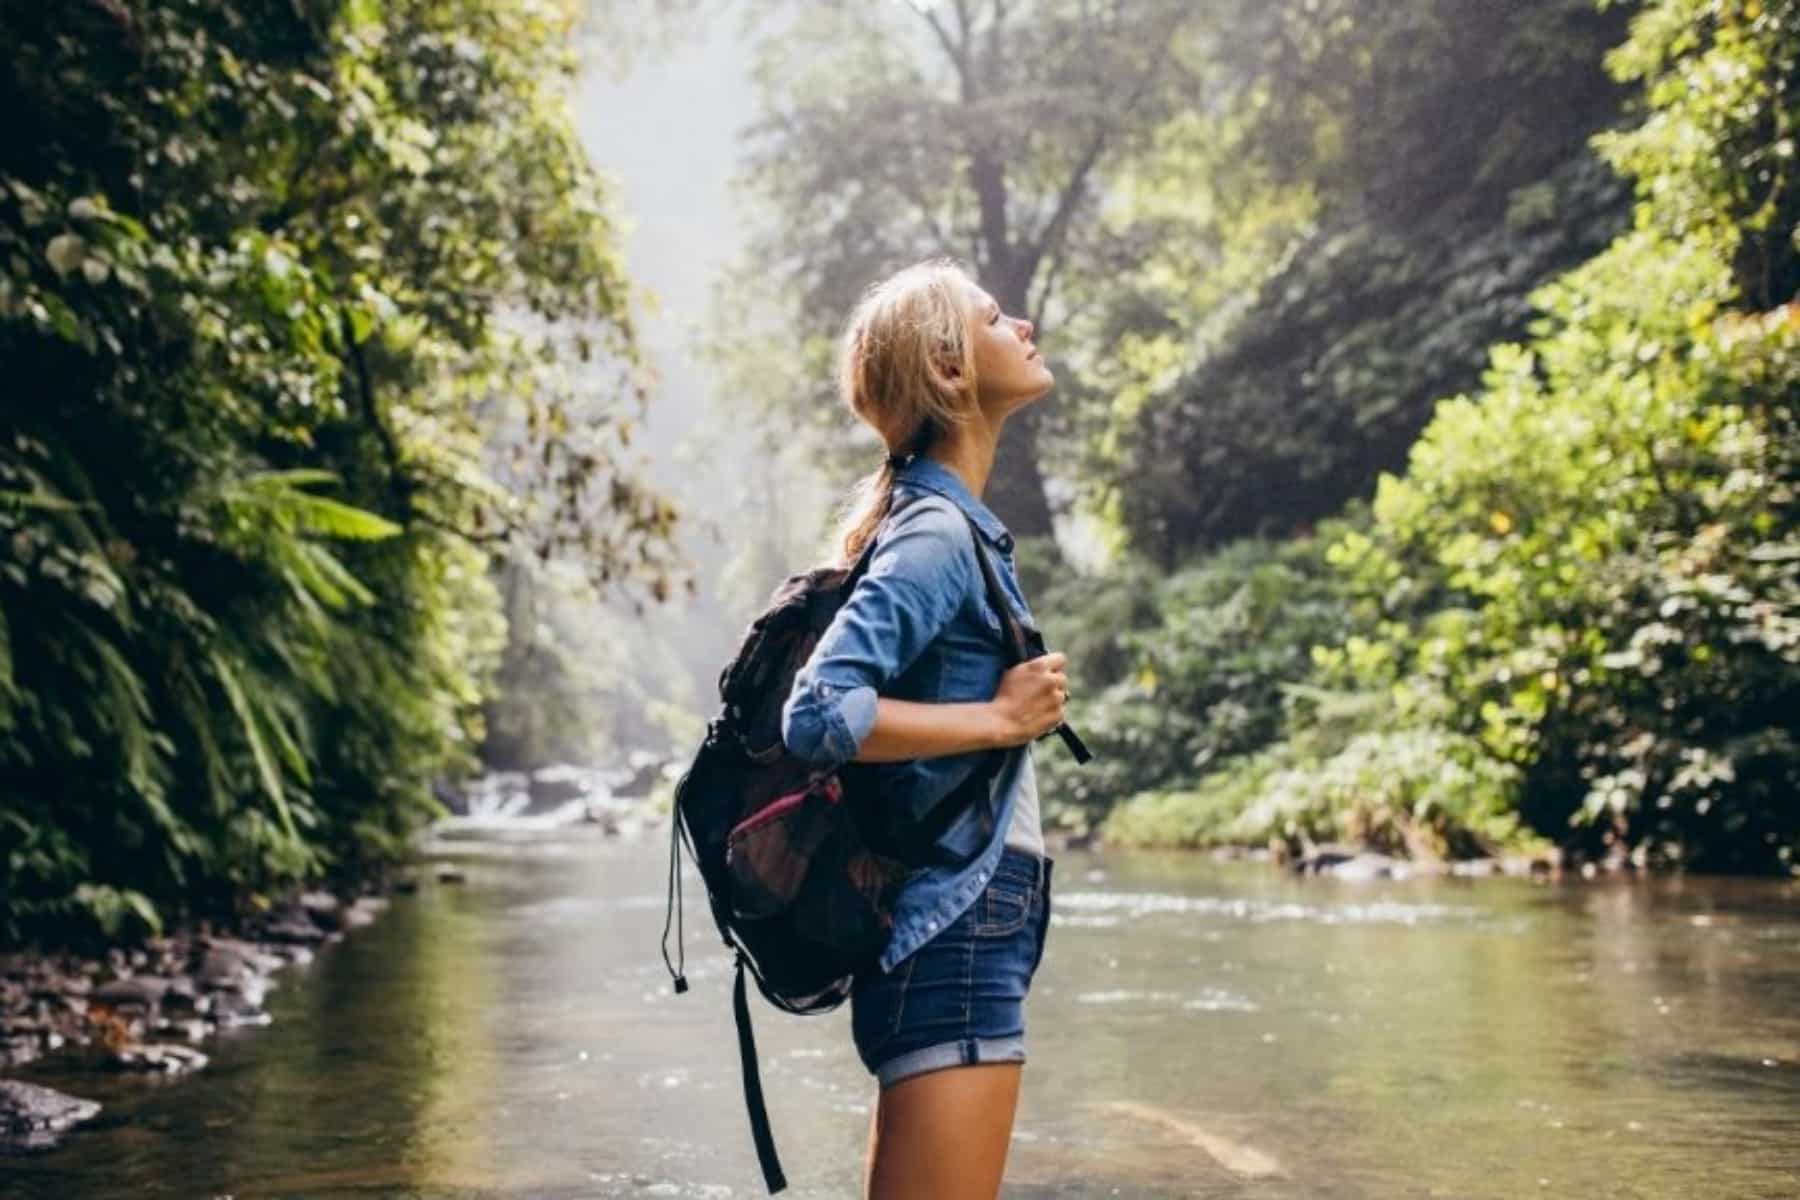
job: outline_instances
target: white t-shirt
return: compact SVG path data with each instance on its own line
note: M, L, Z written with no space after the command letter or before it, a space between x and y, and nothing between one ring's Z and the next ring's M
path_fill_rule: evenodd
M1015 848L1040 857L1045 853L1040 804L1031 743L1024 747L1026 753L1014 776L1014 806L1004 843L1008 847Z

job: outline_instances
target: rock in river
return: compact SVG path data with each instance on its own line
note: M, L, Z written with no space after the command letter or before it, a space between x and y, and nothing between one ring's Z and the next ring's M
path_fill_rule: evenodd
M303 909L297 909L268 922L260 931L262 936L270 941L282 943L315 943L325 939L327 931L319 927Z
M137 975L113 980L94 989L90 995L93 1000L115 1007L134 1007L152 1008L157 1006L171 987L171 979L147 975Z
M203 1068L209 1060L206 1055L185 1045L173 1043L144 1043L122 1047L109 1061L109 1065L120 1069L152 1071L173 1075Z
M339 915L344 907L338 897L331 892L320 889L303 893L298 899L298 904L315 923L326 929L338 928L340 924Z
M98 1103L67 1095L41 1086L9 1080L0 1080L0 1142L16 1147L40 1147L52 1144L57 1134L96 1115L101 1107Z

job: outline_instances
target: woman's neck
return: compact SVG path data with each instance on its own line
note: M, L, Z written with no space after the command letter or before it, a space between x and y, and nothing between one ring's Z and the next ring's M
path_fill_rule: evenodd
M953 438L941 438L930 446L925 455L954 473L974 497L981 499L990 475L997 450L1000 428L990 428L978 418L959 429Z

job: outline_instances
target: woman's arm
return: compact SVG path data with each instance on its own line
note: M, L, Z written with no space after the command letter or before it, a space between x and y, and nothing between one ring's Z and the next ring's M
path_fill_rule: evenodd
M902 674L982 583L967 520L953 508L918 502L901 513L872 557L871 564L797 673L782 712L782 738L790 752L803 760L833 767L849 761L883 762L939 756L1028 742L1060 723L1064 655L1047 655L1015 667L1004 675L996 695L987 702L920 703L882 697L878 694Z
M999 716L991 702L926 703L885 697L877 700L875 723L861 743L853 761L866 762L888 762L943 756L1006 746Z
M920 500L896 515L869 566L796 675L782 712L782 739L798 759L834 767L855 759L878 717L879 696L947 625L980 581L966 520L953 506Z
M925 703L884 697L877 700L874 723L858 748L853 761L885 762L934 757L1024 744L1052 730L1064 720L1066 655L1057 652L1015 666L1005 673L994 699L984 702Z

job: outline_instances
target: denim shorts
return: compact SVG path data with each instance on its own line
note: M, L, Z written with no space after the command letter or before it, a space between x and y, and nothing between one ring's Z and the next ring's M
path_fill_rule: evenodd
M954 1066L1025 1060L1024 1000L1042 955L1048 925L1051 860L1006 847L986 888L962 915L889 972L871 971L857 977L851 997L853 1038L861 1060L883 1088L914 1075Z

